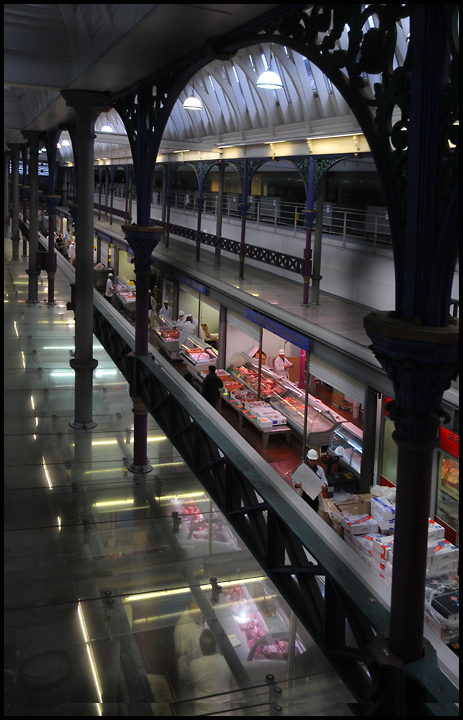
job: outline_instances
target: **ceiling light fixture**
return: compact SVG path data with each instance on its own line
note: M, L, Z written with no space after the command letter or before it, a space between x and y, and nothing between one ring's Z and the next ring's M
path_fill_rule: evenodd
M267 71L261 74L258 79L256 84L258 88L275 90L284 88L281 79L278 74L272 71L272 53L270 53L270 63Z
M185 100L183 104L183 108L187 110L202 110L203 106L199 98L194 95L194 81L193 79L192 91L192 95Z

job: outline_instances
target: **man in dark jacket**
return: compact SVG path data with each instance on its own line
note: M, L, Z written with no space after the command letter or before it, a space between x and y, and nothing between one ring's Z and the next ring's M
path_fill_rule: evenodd
M215 374L216 369L214 365L209 365L209 373L206 377L203 382L202 395L209 403L215 407L217 406L217 402L219 398L219 390L223 387L223 383L221 379Z

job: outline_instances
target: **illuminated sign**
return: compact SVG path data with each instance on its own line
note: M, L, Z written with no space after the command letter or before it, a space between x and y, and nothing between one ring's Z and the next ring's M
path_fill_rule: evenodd
M439 427L439 447L443 450L447 452L454 457L459 458L459 435L456 434L443 427Z

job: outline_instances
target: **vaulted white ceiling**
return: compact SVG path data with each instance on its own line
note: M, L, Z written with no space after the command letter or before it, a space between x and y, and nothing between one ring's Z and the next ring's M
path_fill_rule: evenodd
M59 90L66 88L116 92L151 74L201 45L211 36L225 33L276 6L266 5L7 5L5 9L5 142L21 139L21 129L48 130L73 117L74 111L65 105ZM187 149L208 150L229 144L248 145L280 140L296 141L311 136L361 132L357 121L339 92L315 65L291 49L280 46L255 45L241 50L229 61L214 60L200 71L184 89L174 107L164 133L161 152ZM115 110L100 116L96 124L95 157L114 159L130 158L130 151L124 127ZM277 91L257 89L256 80L270 63L270 53L274 55L272 69L278 72L283 82L283 89ZM407 48L408 25L404 25L398 35L395 60L402 64ZM183 102L194 90L202 102L203 111L183 110ZM59 149L61 161L72 161L72 146ZM380 76L365 76L368 90L373 97L373 84L380 81ZM346 49L348 26L337 44ZM114 133L101 132L103 125L109 125ZM368 22L376 23L374 15Z

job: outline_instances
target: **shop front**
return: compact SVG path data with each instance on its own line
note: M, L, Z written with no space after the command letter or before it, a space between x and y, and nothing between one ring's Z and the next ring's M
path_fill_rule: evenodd
M440 426L438 445L433 456L433 487L430 513L430 517L434 519L445 528L445 539L454 544L459 545L458 531L459 523L459 435L448 427ZM397 482L397 446L392 437L394 430L394 423L390 418L386 406L391 398L384 396L383 401L383 414L381 436L381 485L395 487Z

